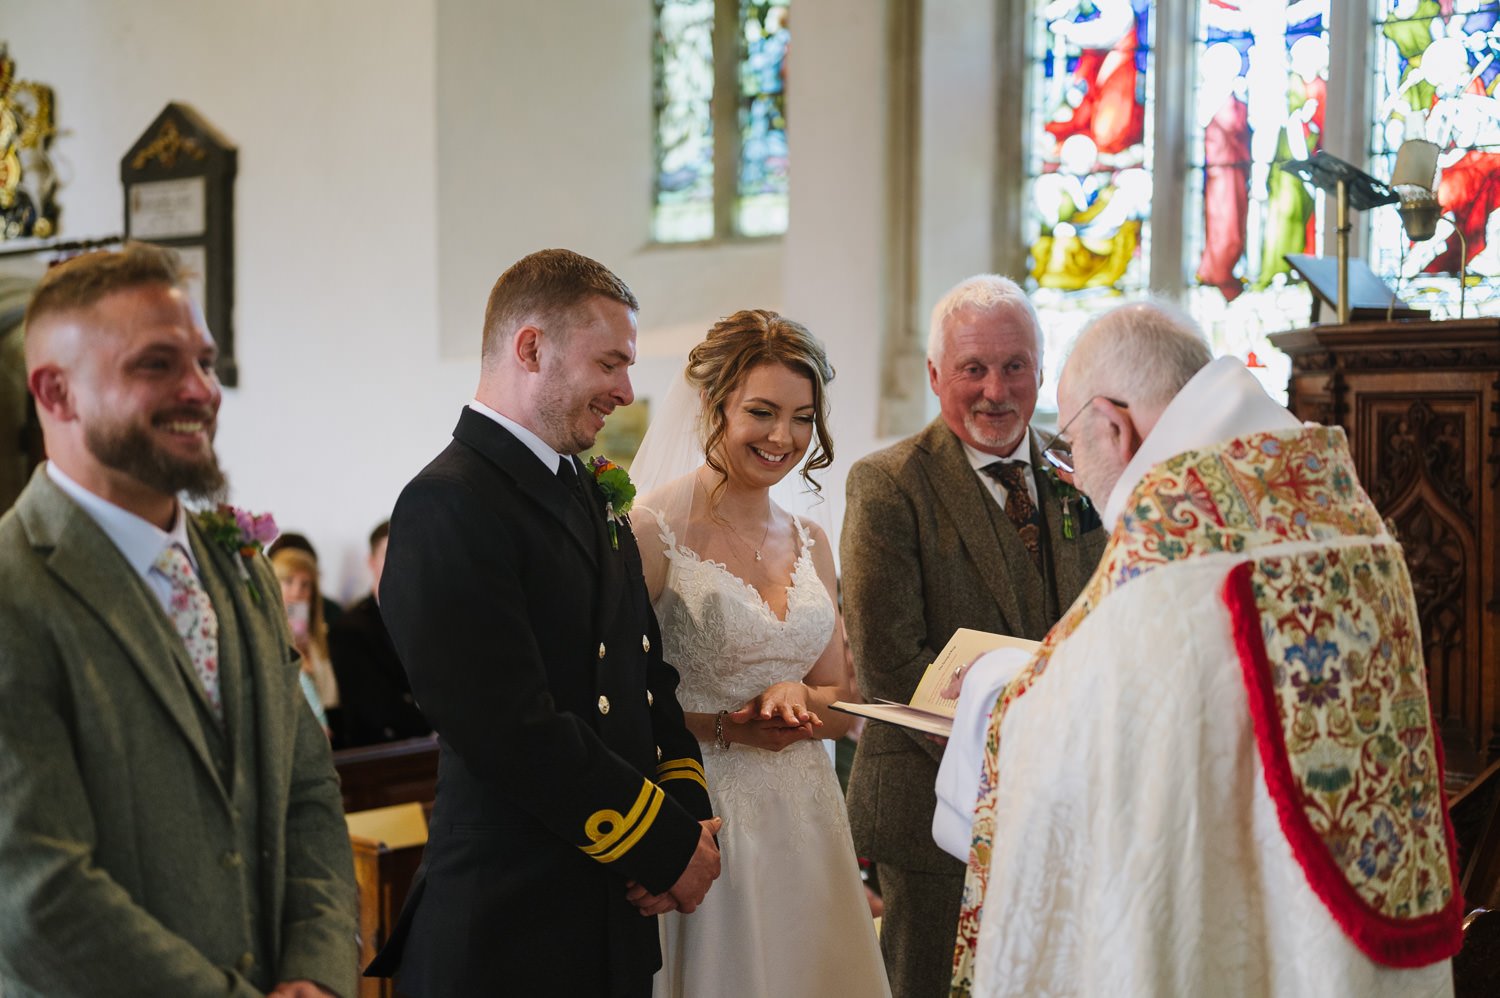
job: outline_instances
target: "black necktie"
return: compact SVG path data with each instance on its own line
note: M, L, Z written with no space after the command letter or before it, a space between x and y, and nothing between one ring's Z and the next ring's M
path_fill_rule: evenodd
M997 461L983 467L982 471L1006 489L1005 513L1016 527L1024 546L1036 566L1041 568L1040 541L1040 522L1039 511L1030 496L1025 476L1026 464L1018 461Z
M587 513L592 513L589 503L572 457L563 455L556 473L558 478L569 490L580 507Z

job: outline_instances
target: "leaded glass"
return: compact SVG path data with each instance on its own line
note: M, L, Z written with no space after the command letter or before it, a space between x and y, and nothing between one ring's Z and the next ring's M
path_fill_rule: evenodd
M1371 154L1374 174L1389 179L1396 152L1406 139L1425 138L1440 148L1436 194L1443 215L1433 238L1414 244L1406 237L1395 209L1371 211L1371 254L1378 272L1390 278L1399 275L1399 293L1415 307L1431 309L1435 318L1457 316L1459 294L1457 277L1461 269L1468 275L1467 306L1469 314L1500 314L1500 120L1500 101L1495 97L1500 64L1500 3L1490 0L1380 0L1378 21L1378 79Z
M1066 346L1090 315L1115 303L1120 295L1141 292L1149 285L1148 252L1151 192L1151 149L1147 137L1152 104L1151 4L1145 0L1037 0L1038 23L1033 37L1032 114L1026 236L1030 249L1030 278L1047 343L1043 406L1055 406L1056 374Z
M789 0L743 0L740 6L743 49L740 66L740 98L739 111L740 151L735 223L738 234L750 236L784 233L788 215L788 163L786 111L786 60L789 38Z
M1265 334L1303 325L1310 315L1311 297L1305 285L1296 280L1284 258L1288 254L1318 254L1321 197L1280 166L1311 155L1322 147L1329 74L1328 0L1199 0L1191 207L1186 220L1190 288L1187 304L1218 352L1284 365L1284 359L1270 347Z
M714 233L714 205L713 134L711 105L714 87L713 40L715 6L713 0L656 0L656 33L654 48L656 168L653 232L656 241L675 242L710 239Z

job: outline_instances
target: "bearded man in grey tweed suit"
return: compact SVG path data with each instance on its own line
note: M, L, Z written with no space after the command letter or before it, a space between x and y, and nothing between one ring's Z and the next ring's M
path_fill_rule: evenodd
M933 309L927 370L942 416L916 435L856 463L849 474L841 551L845 619L860 688L865 697L907 702L929 664L958 628L965 627L1040 640L1074 599L1095 568L1106 541L1097 516L1071 489L1046 473L1038 436L1029 426L1041 381L1042 341L1035 311L1021 289L1007 278L983 274L956 285ZM872 720L859 743L848 791L848 807L858 853L877 862L885 907L881 943L895 998L948 996L965 865L938 849L931 832L941 745L911 730Z
M302 694L279 588L265 558L238 543L224 544L184 511L179 491L207 499L225 487L212 446L221 393L215 370L215 345L184 289L171 251L132 243L120 252L88 254L55 268L41 281L28 310L25 348L29 391L35 396L49 458L0 522L0 988L7 998L94 998L98 996L353 998L356 982L355 897L350 845L328 743Z

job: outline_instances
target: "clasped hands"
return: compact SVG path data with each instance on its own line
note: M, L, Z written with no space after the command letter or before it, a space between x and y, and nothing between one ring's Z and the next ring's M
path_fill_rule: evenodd
M726 741L771 751L779 751L794 742L818 738L816 729L823 726L822 720L807 707L811 693L803 682L788 681L773 685L741 707L724 715Z
M636 906L642 916L650 917L674 910L691 913L701 904L711 884L720 873L720 856L715 837L722 827L722 818L714 817L700 822L700 836L694 853L678 880L663 894L652 894L636 881L627 881L626 899Z

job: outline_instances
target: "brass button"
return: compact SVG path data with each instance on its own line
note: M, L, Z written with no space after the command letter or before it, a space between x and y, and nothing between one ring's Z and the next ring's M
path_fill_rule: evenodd
M246 975L254 968L254 958L253 954L249 952L245 952L240 957L237 964L237 968L242 975Z
M658 745L656 748L656 757L658 762L662 761L663 755L663 751Z
M241 866L244 858L237 851L227 851L221 858L221 863L225 869L235 869Z
M598 649L598 658L602 660L606 657L606 648L605 643L601 642Z
M601 715L608 715L610 708L610 703L607 696L601 695L598 699L597 706Z
M651 645L648 636L643 634L642 639L642 647L643 653L650 653Z
M648 689L646 692L646 697L648 706L654 706L654 697L652 691Z

